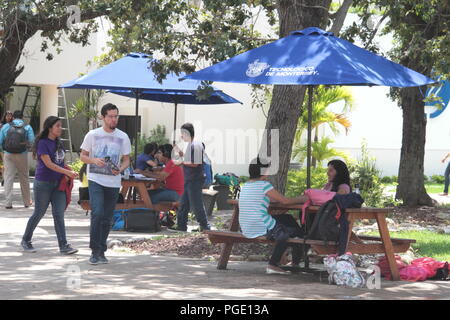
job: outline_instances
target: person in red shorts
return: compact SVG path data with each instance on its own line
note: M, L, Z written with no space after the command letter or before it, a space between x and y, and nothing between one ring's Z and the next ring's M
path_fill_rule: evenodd
M183 169L180 167L175 165L171 157L173 148L171 144L166 144L159 147L155 155L157 159L165 165L165 167L161 172L147 173L146 176L152 177L165 182L165 186L166 187L148 191L150 197L153 204L165 201L172 202L179 201L184 191L184 178Z

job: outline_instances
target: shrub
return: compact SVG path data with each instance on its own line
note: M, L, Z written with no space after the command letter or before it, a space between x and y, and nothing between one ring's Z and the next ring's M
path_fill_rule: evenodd
M353 190L358 184L361 195L365 202L365 206L376 207L383 206L383 188L380 179L380 171L376 167L376 163L375 159L370 157L365 142L363 142L361 150L363 156L355 163L351 163L348 165L350 173L352 186Z
M438 184L444 184L445 180L444 176L440 175L432 175L431 178L431 182Z
M381 178L380 182L386 184L391 184L393 182L391 177L387 176L385 176Z
M298 170L290 170L288 173L286 191L286 197L295 197L303 194L306 189L306 178L307 174L306 172L306 168ZM327 168L318 167L316 168L311 168L311 188L322 189L328 180L327 173Z
M77 159L77 160L67 165L74 171L77 172L79 172L84 163L79 159Z

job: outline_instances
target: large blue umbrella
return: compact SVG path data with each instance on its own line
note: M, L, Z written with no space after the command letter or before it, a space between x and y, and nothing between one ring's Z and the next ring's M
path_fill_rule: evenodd
M311 117L313 85L378 85L398 87L420 86L435 83L435 81L423 75L355 45L319 28L312 27L293 32L289 35L276 41L241 54L181 78L181 80L189 79L257 84L286 85L308 85L309 98L308 109L307 187L310 187L311 131Z
M191 96L196 90L201 81L191 81L184 83L178 81L178 77L172 74L160 83L156 79L155 75L151 69L150 64L152 57L144 53L131 53L122 58L89 73L79 78L62 85L58 88L87 89L126 90L136 99L135 147L135 161L137 156L137 145L138 119L139 100L143 92L153 90L164 94L164 92L189 92ZM220 97L227 101L239 102L231 97L219 92ZM226 104L231 102L222 102Z
M178 104L208 105L215 104L243 103L238 100L217 89L212 87L213 91L211 95L204 99L200 99L197 94L197 89L200 84L200 81L189 80L185 82L187 83L181 82L183 85L183 89L177 90L145 90L140 93L139 98L145 100L173 103L175 108L174 117L174 134L176 130L177 118L177 108ZM134 97L133 91L127 90L110 90L109 92L128 97ZM175 74L171 74L166 78L171 80L175 79L179 83L178 78ZM175 144L175 138L174 136L173 144Z

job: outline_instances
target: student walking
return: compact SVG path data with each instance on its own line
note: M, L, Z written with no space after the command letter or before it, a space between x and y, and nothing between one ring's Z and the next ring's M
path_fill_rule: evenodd
M2 146L4 153L4 182L6 203L5 205L6 209L12 209L13 184L16 173L18 173L24 206L28 208L31 204L31 198L29 180L28 151L28 146L32 145L34 141L34 133L32 127L24 123L22 111L18 110L13 113L13 121L2 126L0 133L0 146Z
M62 122L58 117L50 116L44 121L44 128L37 138L33 148L33 154L37 159L36 174L33 188L34 194L35 209L27 224L27 226L21 242L22 247L25 252L36 252L31 242L33 234L35 229L46 212L49 205L52 204L52 213L54 221L54 225L61 254L72 254L78 252L67 243L64 218L64 214L66 207L66 192L58 190L61 179L74 179L79 175L75 172L64 168L64 164L65 152L60 137L62 133Z
M179 154L184 156L184 161L176 164L183 165L184 177L184 191L182 195L180 208L177 213L177 225L176 230L183 231L187 231L188 213L192 210L200 226L200 231L206 230L210 230L210 226L208 222L203 200L202 190L205 180L203 166L203 154L204 150L201 142L194 141L194 126L190 123L186 123L181 128L182 132L181 135L183 140L188 143L185 153L181 152Z
M439 194L442 196L447 196L450 182L450 162L449 162L444 173L444 179L445 177L444 184L444 189L443 193ZM445 154L447 155L440 161L443 163L450 157L450 153Z
M122 131L116 128L118 123L119 113L117 106L109 103L102 107L101 112L103 120L103 126L97 129L90 131L85 137L81 147L82 150L80 158L84 163L88 164L88 181L91 212L90 239L90 249L93 251L88 263L95 265L109 263L104 254L107 250L107 239L110 231L113 214L119 194L119 190L121 186L121 178L120 173L130 166L130 160L131 144L128 135Z

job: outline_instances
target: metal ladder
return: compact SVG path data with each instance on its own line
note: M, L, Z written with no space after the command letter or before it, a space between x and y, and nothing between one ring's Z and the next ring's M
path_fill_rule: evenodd
M70 162L74 161L73 153L72 151L73 147L72 143L70 127L70 122L68 118L68 113L67 102L65 93L65 89L61 88L58 88L58 108L57 115L62 121L62 125L63 133L61 137L66 154L70 154Z
M33 129L36 135L39 130L39 116L40 112L39 107L41 92L41 87L34 87L27 85L14 85L17 87L26 87L26 91L21 110L23 114L23 120L28 120L28 123Z

